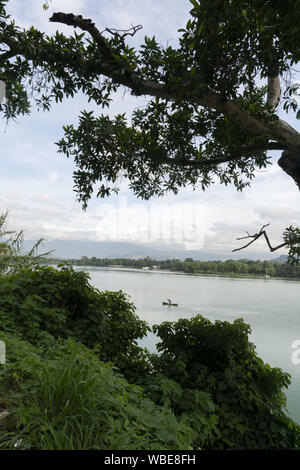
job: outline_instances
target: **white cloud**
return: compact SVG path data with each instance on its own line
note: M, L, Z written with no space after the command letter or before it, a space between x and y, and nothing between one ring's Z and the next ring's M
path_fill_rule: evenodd
M63 11L67 13L72 12L79 14L84 14L87 1L85 0L52 0L49 4L49 9L45 11L43 8L43 0L9 0L7 7L7 11L16 21L17 25L23 28L28 28L32 26L48 34L53 34L58 29L57 25L48 21L54 11ZM64 25L60 25L59 29L67 34L70 33L71 28Z
M48 173L48 177L49 183L53 183L59 178L59 174L55 171L51 171Z

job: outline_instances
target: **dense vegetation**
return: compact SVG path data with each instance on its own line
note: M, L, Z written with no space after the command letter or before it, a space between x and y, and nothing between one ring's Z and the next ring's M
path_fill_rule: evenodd
M102 259L94 257L83 257L80 259L69 259L68 261L71 265L88 266L118 266L135 268L139 269L146 268L176 271L180 272L191 273L244 276L263 276L267 275L271 277L290 278L300 278L300 266L276 261L267 261L243 259L237 260L230 259L225 261L200 261L187 258L182 262L178 259L156 260L149 257L138 259L119 258L111 259L106 258ZM54 258L44 258L40 261L44 263L58 263L62 261Z
M159 336L158 354L152 354L138 346L137 340L145 335L150 328L136 316L134 307L124 293L100 292L92 287L86 274L65 266L54 268L37 266L30 255L18 258L18 236L0 244L0 340L6 343L8 363L0 365L0 448L8 449L298 449L300 445L300 427L285 415L285 389L290 383L289 375L262 362L249 340L250 327L241 320L212 323L201 316L155 325L152 330ZM30 112L32 98L41 109L49 110L52 102L84 92L87 98L103 108L109 105L112 93L125 86L135 96L148 95L148 105L134 111L131 120L122 114L113 118L84 111L80 114L78 127L64 126L65 136L57 143L59 152L74 158L77 168L74 177L78 200L86 207L98 182L97 195L104 198L117 190L121 175L127 177L132 191L139 197L161 196L169 191L176 193L184 186L207 188L216 178L225 185L232 183L239 191L249 184L257 169L265 168L269 163L268 150L283 150L278 165L300 186L299 162L300 134L276 115L280 94L280 75L288 73L299 60L300 18L299 1L268 2L192 0L191 17L180 35L178 48L163 48L155 38L146 38L138 51L125 43L126 34L107 30L102 34L90 20L72 14L54 13L51 21L79 27L84 33L68 37L58 32L51 38L36 29L20 30L6 13L6 0L0 0L0 79L6 83L6 99L0 106L6 119ZM289 260L299 262L299 228L288 227L284 233L284 243L289 249ZM294 89L287 85L283 103L286 110L298 108L291 99ZM257 78L267 81L266 87L257 86Z
M5 412L0 419L0 449L284 449L292 449L300 447L300 427L285 415L285 389L290 383L290 376L277 368L272 368L257 357L254 345L247 340L251 329L240 319L232 323L216 321L212 323L199 315L189 320L182 319L175 323L165 322L152 328L159 338L158 354L152 354L137 345L137 340L145 335L150 328L136 316L134 307L123 292L101 292L90 286L87 273L74 271L71 267L62 265L57 269L50 267L32 266L21 268L16 272L0 274L0 339L7 344L7 363L0 366L0 408Z

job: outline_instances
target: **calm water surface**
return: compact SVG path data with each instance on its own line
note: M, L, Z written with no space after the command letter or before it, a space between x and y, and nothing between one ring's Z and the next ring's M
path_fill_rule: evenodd
M175 321L180 318L189 318L199 313L212 321L217 320L225 320L232 321L237 318L243 318L246 323L250 324L252 331L250 339L255 344L258 355L266 362L273 366L279 367L292 375L292 381L287 392L288 410L293 419L300 424L300 365L293 365L291 358L293 351L291 345L294 340L300 340L300 304L299 299L300 283L296 281L264 279L228 278L197 276L154 271L144 271L119 268L104 268L84 267L91 277L91 283L100 290L122 290L130 295L136 307L138 316L152 325L166 321ZM142 345L154 352L157 338L152 334L142 341ZM180 305L177 307L162 306L162 301L168 298Z

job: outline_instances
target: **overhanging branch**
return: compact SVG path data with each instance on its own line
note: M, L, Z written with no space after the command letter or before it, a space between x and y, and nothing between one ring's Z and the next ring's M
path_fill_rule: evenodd
M239 149L230 153L226 157L220 158L213 158L194 160L187 160L183 159L181 160L177 160L169 158L164 160L164 163L171 164L188 167L199 169L210 165L214 165L236 161L237 161L249 154L264 152L270 150L283 150L287 148L286 145L269 142L265 147L259 146L251 146L244 148Z
M231 121L239 126L247 132L256 137L271 139L272 137L269 126L264 122L250 115L235 104L219 94L208 91L201 94L196 97L187 90L183 94L182 99L192 102L201 106L211 108L223 114ZM101 52L107 59L114 60L113 54L106 40L91 21L84 19L80 16L59 12L54 14L50 19L51 22L58 22L79 28L90 33L95 40ZM134 90L138 88L139 94L149 95L165 99L172 100L176 99L174 92L170 91L166 85L149 80L144 80L132 71L128 70L129 73L123 77L118 77L119 83ZM112 67L108 67L105 74L113 78L117 71ZM300 144L300 134L299 136L299 146Z
M275 140L282 144L286 144L289 149L293 150L300 149L300 134L285 123L280 121L274 124L269 124L263 120L251 115L242 109L235 103L226 99L226 97L208 90L203 92L196 97L189 90L185 90L181 98L197 105L213 109L227 117L233 123L255 138L269 140ZM80 15L68 14L60 12L54 13L50 20L52 22L58 22L79 28L90 33L94 39L104 57L108 60L108 65L103 63L103 74L111 78L116 79L116 67L110 65L117 65L109 45L106 39L102 35L91 20L83 19ZM117 80L119 84L128 87L137 95L149 95L164 99L172 100L177 99L173 92L164 84L149 80L143 80L138 74L131 70L127 70L125 74L117 74ZM280 86L279 77L269 79L268 102L269 106L273 107L278 102L280 90Z

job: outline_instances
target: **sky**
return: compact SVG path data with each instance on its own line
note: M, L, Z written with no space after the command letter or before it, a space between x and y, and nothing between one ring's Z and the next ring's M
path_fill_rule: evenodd
M77 125L79 112L84 109L102 113L83 96L77 95L74 99L66 100L62 103L53 105L50 112L39 112L34 108L30 116L21 117L7 125L2 119L0 126L1 140L0 211L9 210L9 227L16 230L24 229L27 239L35 240L42 237L46 240L61 239L72 240L145 242L171 244L180 242L187 248L216 253L227 253L242 245L236 238L245 235L245 231L256 234L263 224L270 224L268 232L273 246L280 243L283 230L289 225L300 225L299 191L294 183L277 165L280 152L269 153L275 164L262 171L257 171L250 188L238 193L234 187L214 184L207 191L184 189L176 195L168 195L161 199L153 198L146 202L133 196L128 189L126 181L122 182L120 194L106 199L92 199L85 212L77 201L73 188L72 172L76 169L73 162L57 152L56 142L63 137L63 125L72 124ZM42 8L43 0L9 0L7 9L20 27L28 28L32 25L48 34L54 34L57 29L67 35L73 34L72 28L58 24L50 23L49 19L55 11L78 14L93 20L100 31L107 27L123 29L140 24L144 27L134 38L137 45L142 43L144 36L155 36L163 46L176 45L178 35L177 30L184 26L189 16L190 4L188 0L69 0L52 0L47 11ZM130 112L145 101L138 99L123 91L116 94L108 113L111 117L120 112ZM241 251L231 257L242 258L255 251L264 259L270 256L264 240L259 240L246 251ZM280 108L279 115L295 128L299 127L299 123ZM286 250L280 249L274 255L286 254Z

